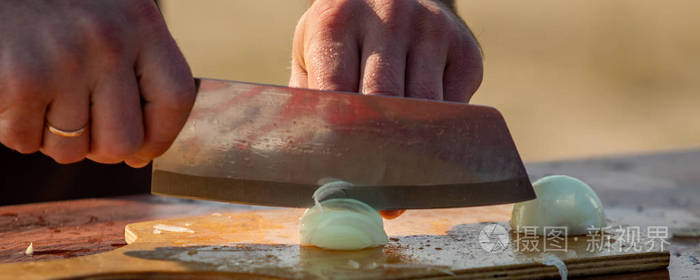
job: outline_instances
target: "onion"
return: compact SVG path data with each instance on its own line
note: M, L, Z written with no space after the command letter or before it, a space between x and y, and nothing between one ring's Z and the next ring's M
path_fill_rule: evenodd
M33 245L33 244L34 243L30 242L29 246L26 248L24 253L28 256L32 256L34 252Z
M567 227L567 235L583 235L592 230L599 230L606 225L602 203L593 190L587 184L573 177L562 175L555 175L542 178L534 182L533 187L538 199L516 203L513 209L510 225L513 229L522 232L528 227L534 227L538 235L543 235L544 226Z
M353 186L348 182L336 181L321 186L314 194L315 206L306 210L300 222L300 237L302 245L311 245L327 249L338 250L356 250L371 247L381 246L387 243L388 239L383 227L383 221L377 210L359 200L337 197L344 197L344 189Z

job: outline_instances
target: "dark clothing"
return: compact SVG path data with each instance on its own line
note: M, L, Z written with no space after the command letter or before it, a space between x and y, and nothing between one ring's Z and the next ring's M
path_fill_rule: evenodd
M150 192L151 165L138 169L131 168L124 164L107 165L85 160L77 163L66 165L57 164L54 160L38 152L30 155L24 155L7 148L0 144L0 205L18 204L23 203L97 197L115 196Z

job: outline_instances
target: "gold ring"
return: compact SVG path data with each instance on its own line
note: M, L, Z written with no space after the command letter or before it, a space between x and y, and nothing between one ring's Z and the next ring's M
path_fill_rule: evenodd
M85 132L87 125L75 130L69 130L71 131L66 130L62 130L55 127L48 123L47 124L47 125L49 132L55 135L71 138L78 137L82 135Z

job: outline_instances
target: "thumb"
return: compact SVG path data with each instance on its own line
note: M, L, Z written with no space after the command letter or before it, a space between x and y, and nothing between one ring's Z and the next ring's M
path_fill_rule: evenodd
M136 66L142 100L144 128L144 143L135 156L125 162L134 167L141 167L147 165L150 160L164 153L172 143L186 121L195 99L195 84L188 64L171 36L167 31L155 37L152 43L145 45L140 53Z

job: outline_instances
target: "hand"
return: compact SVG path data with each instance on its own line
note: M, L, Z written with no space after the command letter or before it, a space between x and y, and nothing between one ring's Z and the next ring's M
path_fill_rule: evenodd
M483 70L481 52L477 42L466 25L452 10L449 3L426 0L316 0L301 18L296 28L293 45L292 71L289 86L319 89L360 92L364 94L375 94L467 102L481 83Z
M0 39L0 141L8 147L23 153L31 153L39 150L60 163L76 162L86 157L101 163L117 163L123 161L135 167L143 166L166 150L184 124L195 97L193 79L187 63L174 42L154 1L148 0L128 0L98 1L85 0L81 1L0 1ZM76 137L57 136L47 129L48 125L68 131L86 127L85 133Z
M481 51L476 40L466 25L454 12L451 3L426 0L317 0L302 16L296 28L293 44L290 86L328 90L360 92L364 94L376 94L461 102L468 102L482 81L483 69ZM385 219L393 219L402 214L405 210L379 211Z

